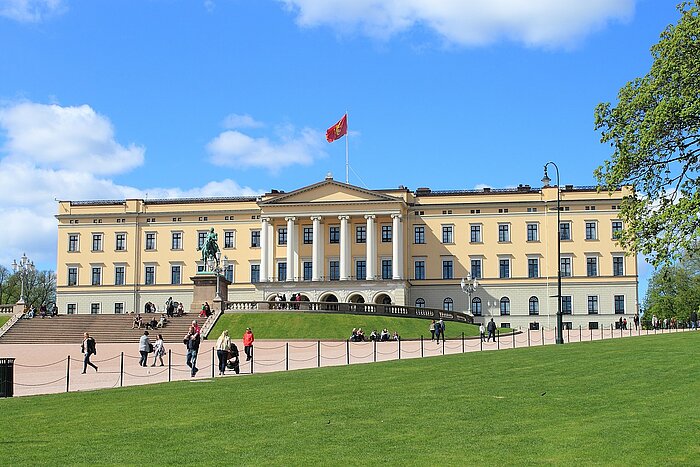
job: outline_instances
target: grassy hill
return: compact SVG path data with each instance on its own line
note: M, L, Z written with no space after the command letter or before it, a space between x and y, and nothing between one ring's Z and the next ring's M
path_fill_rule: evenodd
M11 315L7 314L9 315L0 315L0 327L12 317L12 315Z
M343 340L349 338L353 328L363 328L368 339L371 331L375 329L379 332L386 327L392 335L394 331L398 332L402 339L416 339L422 336L430 337L429 326L431 321L425 319L356 315L291 312L275 312L273 313L227 313L221 316L209 336L210 339L216 339L224 329L228 329L233 337L241 337L246 327L251 327L257 339L304 339ZM478 336L478 327L470 324L446 322L446 338L460 338L463 331L466 336Z
M283 465L334 465L383 463L395 465L554 464L697 465L700 458L700 408L698 401L700 363L697 357L700 332L673 334L440 357L226 378L197 382L181 382L90 392L0 400L3 428L0 432L0 464L81 463Z

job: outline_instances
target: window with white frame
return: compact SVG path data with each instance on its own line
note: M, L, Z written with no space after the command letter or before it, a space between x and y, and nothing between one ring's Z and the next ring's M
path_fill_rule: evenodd
M499 302L500 308L500 315L502 316L506 316L510 315L510 301L508 297L502 297Z
M90 269L92 269L91 284L94 286L101 285L102 277L102 267L100 266L94 266Z
M560 240L568 241L572 239L571 230L571 224L570 220L565 222L560 222L560 227L559 232L560 236Z
M598 296L595 296L591 295L587 297L587 308L588 314L598 314L599 309L598 306Z
M598 276L598 257L596 256L587 256L586 259L586 268L587 276L589 277L593 277Z
M68 251L71 252L78 252L79 250L79 234L69 234L68 237Z
M224 232L224 248L231 249L236 247L236 231L234 230L227 230L225 231Z
M501 223L503 224L498 224L498 241L501 242L510 242L510 224L505 224Z
M471 311L472 315L477 316L482 316L482 302L480 298L475 296L472 300L471 305Z
M103 237L104 236L100 233L93 233L92 236L92 250L93 252L102 251L103 249L102 243Z
M613 256L612 260L613 268L613 276L623 276L624 274L624 256L620 255L621 256Z
M500 258L499 261L499 278L510 278L510 259L508 258Z
M171 232L171 249L174 250L182 250L183 248L183 233L179 231L175 231Z
M72 266L68 267L67 281L67 285L70 286L76 286L78 283L78 268L74 266Z
M425 300L422 298L417 298L415 301L415 307L418 308L424 308L425 306Z
M481 243L482 241L482 225L480 224L471 224L470 227L470 243Z
M562 314L566 314L568 315L572 314L572 297L570 296L562 296L561 299L561 306Z
M287 227L279 227L277 233L278 233L277 244L281 246L286 245L287 243Z
M625 296L623 295L614 295L614 313L617 314L624 314L625 312Z
M144 235L146 235L145 240L145 250L155 250L156 248L156 233L154 232L148 232Z
M454 277L454 272L453 259L442 258L442 278L445 279L453 279Z
M474 279L481 279L482 277L482 259L478 258L473 258L471 259L470 260L470 267L471 277Z
M414 279L419 280L423 280L426 278L425 263L425 258L420 258L422 259L418 259L414 260Z
M623 222L620 220L613 220L611 226L612 239L618 239L620 236L622 232L623 228Z
M570 257L561 257L560 260L560 266L561 276L564 277L571 277L572 275L572 258Z
M414 226L414 243L417 244L425 244L425 228L424 224L419 226Z
M539 315L539 301L538 297L532 295L529 299L529 315Z
M171 284L174 285L180 285L181 283L181 265L171 265Z
M585 224L585 239L588 240L597 240L597 222L593 221L586 221Z
M155 277L156 269L155 265L146 265L145 267L144 284L147 285L154 285L155 283Z
M452 299L449 297L448 297L443 300L443 310L446 311L453 311L454 307L453 299Z
M538 278L539 276L539 258L528 258L528 278Z
M356 243L361 244L367 243L366 242L367 236L366 225L360 225L356 226L356 234L355 238Z
M442 225L442 243L445 244L450 244L454 243L454 239L453 234L454 226L452 225Z
M126 284L125 283L125 266L123 265L116 265L115 268L115 279L114 283L118 286Z
M527 241L530 242L534 242L539 241L538 223L527 223Z
M392 242L392 226L390 225L382 225L381 228L381 241L384 243L388 243Z
M115 236L115 250L118 251L125 251L126 249L126 233L116 233Z

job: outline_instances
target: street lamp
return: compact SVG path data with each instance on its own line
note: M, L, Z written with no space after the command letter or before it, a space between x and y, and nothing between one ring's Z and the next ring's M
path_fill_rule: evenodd
M13 260L12 267L14 272L20 274L21 289L20 300L16 303L23 305L25 304L24 297L24 284L26 276L31 272L35 271L35 267L33 262L29 260L24 252L19 263L15 260Z
M468 313L473 316L471 309L471 296L476 290L479 285L476 278L472 278L469 272L467 274L467 278L462 278L461 283L461 288L464 293L468 296Z
M558 166L554 162L550 161L544 165L544 175L542 179L543 187L549 187L551 180L548 176L547 170L547 166L551 164L555 168L556 172L557 202L557 261L558 279L557 284L558 288L557 297L557 323L556 344L564 344L563 335L562 308L562 285L561 262L561 243L560 200L560 178Z

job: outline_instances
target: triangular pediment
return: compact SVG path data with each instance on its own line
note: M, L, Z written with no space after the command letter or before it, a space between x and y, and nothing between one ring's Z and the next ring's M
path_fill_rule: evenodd
M321 204L344 203L379 202L399 202L404 201L400 198L394 197L368 190L360 187L331 180L325 180L325 181L315 184L287 193L271 197L259 203L262 206L269 206L289 204Z

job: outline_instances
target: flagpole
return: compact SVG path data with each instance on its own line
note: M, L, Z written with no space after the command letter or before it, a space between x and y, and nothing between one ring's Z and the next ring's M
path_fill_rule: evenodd
M346 109L346 122L347 128L345 138L346 136L346 184L349 184L349 140L348 142L349 136L349 132L348 113Z

